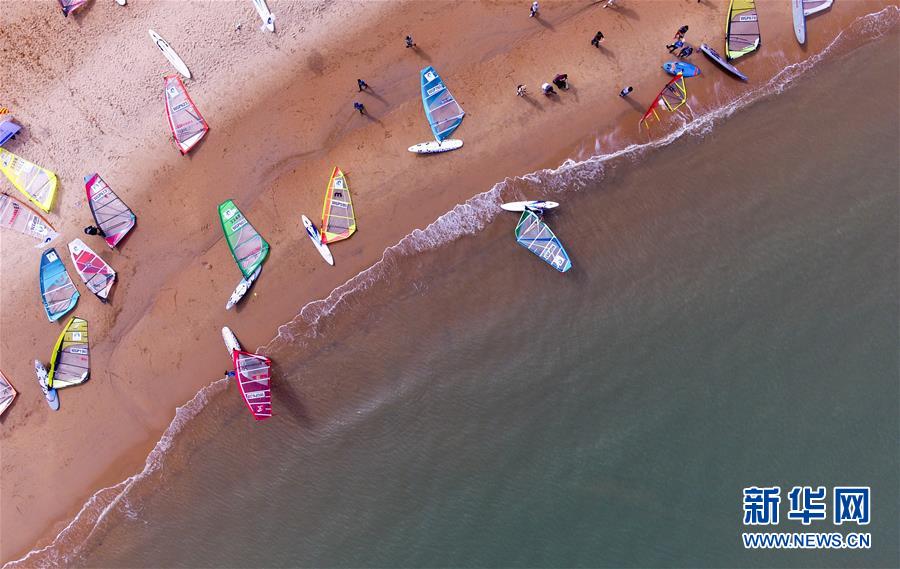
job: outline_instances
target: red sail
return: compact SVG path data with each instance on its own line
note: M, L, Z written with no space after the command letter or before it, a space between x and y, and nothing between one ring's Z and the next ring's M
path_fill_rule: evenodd
M272 416L270 381L271 360L263 356L242 351L235 350L232 352L237 381L244 400L256 420L263 420Z

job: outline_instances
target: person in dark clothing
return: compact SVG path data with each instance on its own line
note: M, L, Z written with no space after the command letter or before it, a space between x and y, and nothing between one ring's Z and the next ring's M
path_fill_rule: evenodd
M557 74L553 80L553 84L559 88L564 90L568 89L567 74Z
M593 39L591 41L591 45L592 45L598 48L600 47L600 43L604 40L604 36L601 31L598 31L595 35Z
M407 35L405 38L405 47L408 48L412 48L416 47L416 45L413 41L413 39L411 35Z
M369 89L369 85L363 80L358 78L357 82L358 84L359 92L362 92L363 90L367 90Z
M679 39L683 39L687 32L689 28L687 25L683 25L677 32L676 35Z
M544 83L542 86L542 93L549 97L550 96L556 94L556 92L553 88L553 86L548 83Z
M684 42L679 39L672 44L667 45L666 48L668 49L669 53L673 53L676 50L684 46Z
M680 58L685 58L691 55L693 51L693 48L689 46L685 46L678 54L677 57Z
M628 96L633 90L633 86L627 86L621 90L619 96L623 98Z
M363 104L359 102L354 102L354 109L356 110L362 115L366 114L366 110L364 104Z
M89 226L84 228L84 233L88 235L98 235L101 237L105 237L104 232L99 228L95 226Z

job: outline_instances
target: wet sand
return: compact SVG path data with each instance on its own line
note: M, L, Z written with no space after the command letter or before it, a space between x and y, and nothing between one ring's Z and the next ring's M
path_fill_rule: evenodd
M1 559L7 561L52 538L95 490L135 473L172 418L173 410L230 365L218 332L222 325L232 326L246 347L262 345L307 302L317 299L379 259L384 249L462 201L503 179L595 153L595 139L604 153L649 138L636 122L667 79L658 67L667 58L664 47L680 24L689 24L688 41L721 47L726 2L622 2L615 10L590 2L545 2L539 18L527 18L527 3L268 3L276 17L276 35L262 33L249 2L207 4L135 3L123 8L97 0L66 20L52 3L20 3L0 14L0 45L17 63L2 100L24 126L23 135L8 149L58 173L61 187L50 219L64 235L52 245L61 249L91 221L80 179L96 170L138 215L138 227L116 252L89 242L120 274L107 307L84 292L74 313L91 322L92 378L86 385L61 392L62 410L52 414L43 402L30 365L35 357L46 360L63 323L47 324L36 290L37 253L25 239L4 233L0 242L0 365L21 395L2 419ZM787 2L760 2L763 50L737 63L752 79L746 86L725 75L699 54L692 56L705 75L688 85L693 108L715 108L824 47L845 23L890 3L881 1L842 2L809 23L807 48L795 44ZM212 129L189 157L181 157L171 141L162 103L162 76L173 72L148 38L146 28L154 28L179 52L196 77L185 85ZM229 314L222 307L240 277L221 235L215 205L231 197L273 248L250 298ZM467 143L462 150L440 156L413 156L405 148L430 137L418 93L418 69L433 64L468 114L456 135ZM318 221L325 184L333 164L346 171L358 215L359 233L332 248L337 266L328 268L309 244L298 219L301 212ZM539 94L539 85L559 72L568 72L573 88L550 100ZM516 83L527 83L532 96L524 100L514 97ZM599 28L607 38L599 51L588 43ZM626 83L636 86L630 101L615 96ZM353 100L365 102L370 114L363 118L352 109ZM374 92L357 93L355 78L364 78ZM404 49L402 37L412 32L419 48ZM672 129L672 121L655 128L652 137Z

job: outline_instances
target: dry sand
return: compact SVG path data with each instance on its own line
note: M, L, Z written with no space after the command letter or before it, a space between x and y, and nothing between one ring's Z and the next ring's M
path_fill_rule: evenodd
M230 365L218 331L229 324L249 348L263 344L308 301L317 299L380 258L383 250L460 202L505 178L560 164L568 156L590 156L598 139L604 152L649 139L636 128L639 117L666 80L659 66L668 59L664 47L679 26L689 24L688 42L721 48L726 0L620 0L616 9L603 9L600 1L543 2L540 18L527 18L529 1L267 2L276 17L277 34L263 33L250 1L186 3L132 0L123 8L108 0L96 0L64 19L53 1L6 3L0 15L0 51L7 62L0 85L0 105L9 107L25 129L9 149L58 173L61 188L50 219L64 235L53 244L62 251L91 221L81 178L96 170L138 215L138 227L119 249L111 252L99 240L88 241L120 274L106 307L84 290L74 313L90 321L93 378L85 385L60 392L62 410L53 414L43 401L31 367L33 358L46 360L64 321L49 325L41 307L36 280L39 255L27 238L3 232L0 240L0 366L21 394L1 420L0 559L7 561L52 538L95 490L136 472L180 405ZM805 49L794 42L788 1L760 1L763 50L737 63L752 79L748 86L731 79L698 54L691 57L705 75L689 81L692 108L709 110L824 47L846 22L892 3L880 0L839 1L830 13L811 20ZM174 72L146 35L153 27L178 51L196 77L185 85L212 130L188 158L179 156L164 118L162 76ZM240 277L222 238L215 206L232 197L273 248L251 296L234 312L222 308ZM463 150L439 156L413 156L405 148L430 138L418 91L418 69L434 64L468 114L457 135L466 141ZM327 178L334 164L346 171L358 214L359 233L332 248L337 266L327 268L308 241L298 220L301 212L318 221ZM539 86L559 72L568 72L573 88L552 100L539 95ZM607 36L600 51L588 43L598 29ZM626 83L636 88L629 101L615 96ZM366 79L374 92L357 94L356 78ZM351 106L356 99L365 103L370 116L359 116ZM515 97L516 84L527 83L531 97ZM405 33L413 33L418 50L403 48ZM653 136L673 128L663 124Z

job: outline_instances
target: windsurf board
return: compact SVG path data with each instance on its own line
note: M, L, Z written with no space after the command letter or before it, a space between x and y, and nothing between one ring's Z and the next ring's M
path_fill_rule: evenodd
M315 246L325 261L330 265L334 266L334 261L327 244L322 243L321 236L318 230L312 222L304 215L302 215L302 221L308 236Z
M262 265L259 265L256 269L248 278L243 278L237 286L225 306L226 310L229 310L239 302L248 291L251 286L260 274Z
M263 22L261 29L265 29L271 32L275 32L274 20L274 16L270 11L265 1L266 0L252 0L255 8Z
M719 54L707 44L704 43L700 45L700 50L712 60L724 69L744 81L748 81L747 76L742 73L735 67L729 63Z
M696 66L690 63L682 61L671 61L663 64L663 69L670 75L676 76L680 73L685 77L695 77L701 74L701 70Z
M54 388L47 388L48 376L48 372L45 366L39 361L35 359L34 363L36 375L40 386L44 394L48 404L52 410L58 410L60 406L57 390Z
M803 2L803 0L791 0L794 32L797 40L802 46L806 41L806 26Z
M241 347L236 337L229 327L226 326L222 328L222 336L227 349L230 355L235 351L241 351Z
M463 147L463 141L458 139L447 139L441 142L433 141L419 143L408 148L408 151L419 154L427 154L440 153L454 150Z
M162 37L150 28L149 33L151 38L162 53L179 73L185 77L190 79L192 77L190 72L183 60L180 57Z
M546 210L555 208L559 206L557 202L538 200L532 200L528 201L508 202L501 205L501 208L507 211L514 212L522 212L526 209L537 210Z

